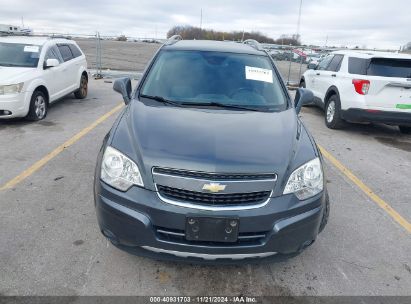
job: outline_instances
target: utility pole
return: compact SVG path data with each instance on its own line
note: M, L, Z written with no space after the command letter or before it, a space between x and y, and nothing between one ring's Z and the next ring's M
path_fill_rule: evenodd
M201 7L200 16L200 30L202 30L202 26L203 12L202 8Z
M302 4L303 0L300 0L299 12L298 17L297 28L296 39L299 40L300 36L300 32L301 18L302 8Z
M202 27L203 15L203 11L201 7L200 14L200 35L199 39L202 39Z
M299 12L298 16L297 29L296 37L297 43L300 42L301 44L300 35L301 15L302 9L302 1L304 0L300 0ZM300 58L300 64L299 71L298 82L299 84L299 79L301 78L301 74L302 68L303 58L302 54L299 54ZM290 77L290 73L291 71L289 69L289 79ZM302 50L303 51L304 51L303 47ZM290 58L290 62L291 64L291 60ZM289 80L288 83L289 85Z

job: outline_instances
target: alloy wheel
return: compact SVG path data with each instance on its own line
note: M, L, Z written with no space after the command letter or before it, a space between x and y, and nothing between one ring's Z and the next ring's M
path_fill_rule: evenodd
M333 121L335 113L335 103L334 101L330 101L327 108L326 117L328 123L331 123Z
M83 77L81 81L81 89L80 89L83 96L85 96L87 94L88 84L86 78Z
M35 109L35 113L38 118L38 119L42 119L45 115L46 111L46 102L43 96L40 95L36 97L34 105Z

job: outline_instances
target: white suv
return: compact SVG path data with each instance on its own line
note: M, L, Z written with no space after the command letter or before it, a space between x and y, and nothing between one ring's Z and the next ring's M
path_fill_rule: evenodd
M81 99L87 96L88 83L87 64L85 56L75 42L69 39L42 37L25 37L9 36L0 38L0 119L19 117L26 117L31 120L40 120L46 117L49 104L73 92L77 98Z
M342 128L344 121L353 122L379 122L399 126L401 132L409 134L411 130L411 55L377 52L343 51L332 52L325 57L315 69L306 70L299 85L312 90L315 96L315 104L319 106L325 110L325 122L328 127L333 129Z

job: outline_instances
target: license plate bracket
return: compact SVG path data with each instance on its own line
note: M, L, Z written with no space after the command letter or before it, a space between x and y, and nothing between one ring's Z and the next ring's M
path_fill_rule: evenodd
M236 242L238 238L239 224L239 218L212 217L186 216L186 231L185 236L187 241L202 241L230 243Z

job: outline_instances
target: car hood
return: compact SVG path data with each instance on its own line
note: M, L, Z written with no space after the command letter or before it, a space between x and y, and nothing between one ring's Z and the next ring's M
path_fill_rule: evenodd
M116 128L111 145L126 154L138 164L143 175L151 177L151 169L156 166L196 171L228 173L277 173L279 177L284 175L289 165L291 159L295 157L294 149L297 139L298 120L293 108L282 112L271 113L215 109L186 108L163 105L151 106L138 101L133 101L125 110Z
M8 67L0 66L0 85L5 85L14 84L22 82L24 82L27 75L36 71L36 68L13 67Z

